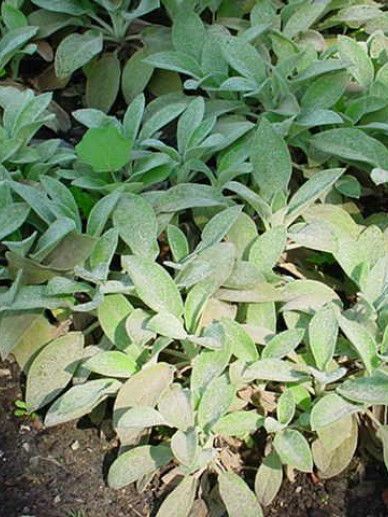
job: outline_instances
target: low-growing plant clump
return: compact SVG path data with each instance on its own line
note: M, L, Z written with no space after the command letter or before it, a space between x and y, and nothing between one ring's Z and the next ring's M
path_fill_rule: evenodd
M0 298L0 349L3 359L11 353L27 376L24 410L44 414L47 427L88 415L96 424L110 418L122 446L107 475L109 485L117 489L135 482L143 490L160 469L169 470L176 486L161 505L157 516L185 516L204 507L213 515L257 516L273 501L282 483L285 469L317 474L322 479L338 475L350 464L360 439L373 457L388 464L388 217L385 210L388 176L388 11L374 0L143 0L134 3L127 0L4 0L1 6L0 69L4 78L0 88L0 231L2 260ZM241 458L251 451L256 460L254 477ZM60 103L66 98L76 100L70 119ZM78 123L80 136L75 146L66 133ZM29 61L41 68L38 76L29 77Z

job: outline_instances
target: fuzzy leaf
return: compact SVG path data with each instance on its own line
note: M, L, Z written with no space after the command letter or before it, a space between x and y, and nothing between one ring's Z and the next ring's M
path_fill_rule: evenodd
M60 78L65 78L89 62L95 56L102 51L103 43L102 33L95 31L88 31L82 34L71 34L62 40L57 49L55 60L55 69L56 75Z
M172 459L171 449L166 446L150 446L147 445L134 448L120 455L114 462L110 468L108 476L108 483L110 487L117 489L121 488L142 478L143 476L152 474L156 470L165 465Z
M137 369L136 364L133 359L123 352L117 351L103 351L89 358L82 366L90 370L91 371L107 377L129 378Z
M154 260L159 253L159 249L157 241L158 227L156 216L152 207L143 197L133 194L126 194L119 201L113 213L113 224L117 227L120 236L131 249L133 254L150 258Z
M309 444L302 434L298 431L291 429L287 429L276 434L273 444L278 455L283 463L303 472L312 472L313 468L313 460Z
M115 394L120 387L121 383L114 379L105 378L103 379L89 381L83 384L74 386L53 403L46 414L45 425L50 426L57 425L72 420L77 419L91 412L96 406L110 395Z
M198 480L192 476L186 476L179 484L166 498L163 502L158 512L156 517L171 517L172 514L175 517L188 517L192 508L194 501L198 483Z
M304 335L304 329L290 329L277 334L269 340L266 344L262 354L262 359L280 359L288 355L295 350L302 340Z
M173 426L183 431L185 431L194 425L194 416L190 391L179 384L174 383L165 390L161 395L158 405L158 409L168 423Z
M263 515L262 510L254 494L243 480L243 479L233 472L224 472L218 475L219 491L228 513L229 517L240 517L243 508L244 517L262 517Z
M201 399L198 410L198 423L203 430L209 431L217 422L223 414L225 414L232 401L234 393L234 389L228 381L225 375L223 375L212 380L207 387Z
M276 192L281 191L286 192L292 171L292 166L291 157L287 145L284 140L273 128L272 124L264 117L258 127L252 142L250 157L253 167L253 175L256 182L260 188L260 192L266 199L270 199Z
M369 405L388 405L388 375L385 373L376 371L372 376L364 377L345 381L342 385L337 388L338 393L344 397L355 402L363 403Z
M156 312L167 312L179 317L183 312L183 303L178 288L171 277L162 266L144 257L128 256L123 259L123 267L128 273L135 286L137 294L141 300Z
M336 422L346 416L362 410L362 407L350 403L335 393L331 393L326 395L315 403L312 410L310 420L312 430L316 430L330 425Z
M71 332L54 340L42 350L34 360L28 372L26 391L26 401L29 411L34 411L47 404L53 400L67 385L71 379L82 357L84 340L82 333L78 332Z
M264 458L257 472L255 479L255 492L259 501L263 506L267 506L271 504L280 489L283 479L283 470L281 462L275 451L272 451L269 455Z
M338 323L336 313L333 307L329 305L318 310L313 317L310 322L308 330L310 347L316 364L319 369L325 370L333 357L338 337Z

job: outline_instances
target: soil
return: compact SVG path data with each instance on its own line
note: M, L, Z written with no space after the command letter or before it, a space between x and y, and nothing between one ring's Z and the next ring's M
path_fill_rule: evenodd
M15 363L0 363L0 517L143 517L153 515L163 496L163 490L157 480L140 495L133 486L117 491L106 487L105 479L108 465L112 462L116 454L117 444L114 437L108 438L95 427L86 426L81 422L64 425L51 429L44 429L39 418L16 417L13 413L15 408L14 402L21 398L20 374ZM323 482L310 476L298 474L293 483L286 481L275 501L265 512L268 517L388 517L388 478L382 464L375 462L365 466L358 458L347 472L336 478Z

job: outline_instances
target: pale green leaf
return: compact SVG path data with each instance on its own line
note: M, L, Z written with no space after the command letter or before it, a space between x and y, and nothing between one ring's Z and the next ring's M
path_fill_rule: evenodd
M118 390L121 385L121 383L114 379L105 378L103 379L89 381L83 384L74 386L71 388L52 404L47 413L45 419L45 423L46 427L60 424L72 420L77 419L91 412L96 406L110 395L114 395Z
M338 324L336 312L333 306L329 305L318 310L313 317L310 322L308 330L309 340L309 344L314 357L315 362L318 368L322 370L326 369L333 357L336 346L338 335Z
M108 483L110 487L117 489L121 488L140 479L146 475L150 475L161 467L167 464L172 458L171 449L165 445L153 446L144 445L132 449L120 455L114 462L110 468L108 476Z
M28 373L26 391L26 401L29 411L34 411L52 401L67 385L71 379L82 357L84 340L82 333L78 332L69 332L69 333L54 340L41 351L32 363Z
M138 297L153 310L157 312L165 311L179 317L183 312L183 303L178 288L171 277L162 266L144 257L128 256L123 259L123 267L128 273L135 286Z
M75 71L83 66L99 53L102 51L103 43L102 33L95 31L88 31L82 34L73 33L63 39L59 45L55 57L55 69L56 75L60 78L64 78L71 75Z
M300 432L292 429L287 429L277 433L273 443L276 451L283 463L303 472L312 472L313 468L313 461L310 447L306 439Z
M275 451L272 451L269 455L264 458L257 472L255 479L255 493L260 503L264 506L269 506L272 502L280 489L283 479L283 470L281 462Z
M250 157L253 168L253 176L260 189L260 193L267 199L271 198L274 194L280 191L286 192L292 171L292 166L291 157L286 143L282 137L275 131L272 125L266 118L262 118L252 141L251 148Z
M250 489L240 476L232 472L223 472L218 475L219 491L228 513L229 517L241 517L242 511L244 512L244 517L262 517L263 513L258 501L254 493Z

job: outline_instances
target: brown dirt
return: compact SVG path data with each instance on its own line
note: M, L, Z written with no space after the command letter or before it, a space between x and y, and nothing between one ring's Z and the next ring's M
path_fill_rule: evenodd
M39 421L14 416L14 401L21 398L19 374L15 364L0 362L0 517L143 517L154 514L160 503L160 490L157 481L141 495L131 486L119 491L109 489L104 481L107 468L115 454L116 443L114 439L108 440L97 429L72 423L48 430L43 428ZM324 483L314 482L310 476L298 474L293 484L287 481L283 486L273 505L264 512L269 517L388 517L388 510L383 501L388 492L388 479L382 465L377 462L363 469L361 460L357 460L347 473Z

